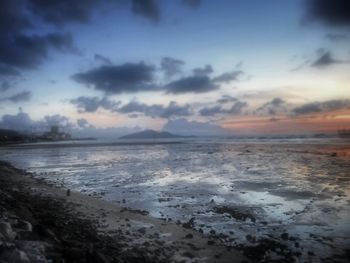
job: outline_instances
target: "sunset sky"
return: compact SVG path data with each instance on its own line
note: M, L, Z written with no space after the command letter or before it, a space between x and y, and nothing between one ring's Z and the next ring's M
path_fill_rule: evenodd
M0 2L0 127L28 131L42 130L54 124L70 130L96 132L120 132L142 128L163 129L185 133L210 134L298 134L303 133L334 132L338 129L350 127L350 2L346 0L247 0L173 0L53 0L15 0Z

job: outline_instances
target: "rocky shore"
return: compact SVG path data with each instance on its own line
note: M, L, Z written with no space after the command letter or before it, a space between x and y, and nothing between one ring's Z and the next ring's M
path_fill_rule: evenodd
M94 262L98 263L113 262L250 262L236 249L225 247L219 243L215 237L207 237L189 228L172 222L168 222L150 217L144 211L132 210L92 197L61 189L39 180L33 178L29 173L19 170L4 162L0 162L0 262Z

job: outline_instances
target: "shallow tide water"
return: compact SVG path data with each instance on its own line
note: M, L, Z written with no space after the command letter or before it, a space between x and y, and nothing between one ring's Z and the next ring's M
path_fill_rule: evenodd
M173 221L190 222L192 227L209 235L216 235L225 245L241 246L255 246L266 240L275 240L281 244L298 260L316 262L339 255L343 255L350 246L350 143L336 142L322 142L314 143L289 141L285 142L242 143L222 142L187 141L177 143L133 144L45 145L41 147L37 145L10 146L0 148L0 159L7 161L34 174L38 178L43 178L52 183L91 195L95 195L132 209L146 210L153 216ZM271 251L269 257L278 259L279 254Z

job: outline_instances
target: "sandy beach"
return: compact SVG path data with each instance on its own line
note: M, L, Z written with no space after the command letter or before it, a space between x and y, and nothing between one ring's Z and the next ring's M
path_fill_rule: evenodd
M191 222L180 226L174 222L168 222L148 216L146 212L137 210L129 210L97 198L58 188L36 179L32 178L30 174L15 168L6 162L0 162L0 202L1 214L0 221L1 229L0 242L1 246L0 257L0 262L250 262L241 253L235 249L225 247L218 242L218 237L207 237L191 229Z

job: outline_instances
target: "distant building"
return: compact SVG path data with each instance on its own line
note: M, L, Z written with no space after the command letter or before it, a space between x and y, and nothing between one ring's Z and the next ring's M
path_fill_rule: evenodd
M45 140L56 141L63 140L67 140L71 139L71 135L69 133L61 132L59 131L59 127L57 126L52 126L49 132L45 132L42 136L42 139Z

